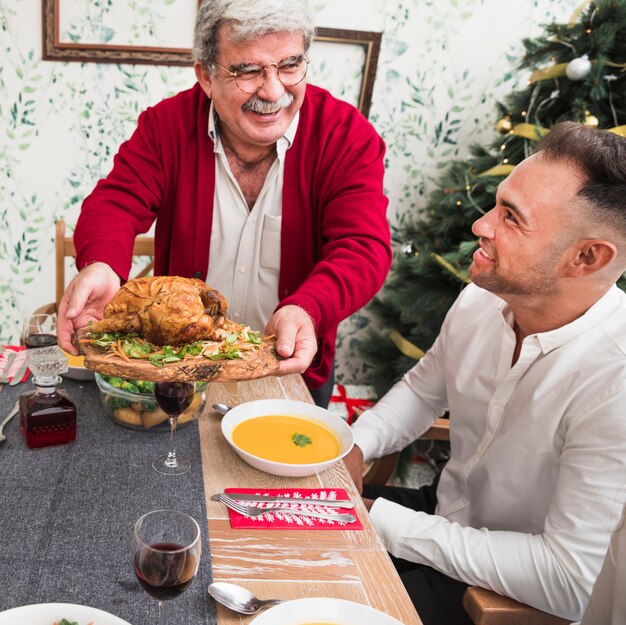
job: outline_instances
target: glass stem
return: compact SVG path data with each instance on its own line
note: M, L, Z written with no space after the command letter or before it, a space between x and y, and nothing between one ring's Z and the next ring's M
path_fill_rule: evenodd
M159 625L167 625L167 603L164 601L159 601Z
M176 451L174 445L174 438L176 429L177 419L178 417L169 416L170 430L170 449L167 456L165 463L168 467L177 467L178 463L176 455Z

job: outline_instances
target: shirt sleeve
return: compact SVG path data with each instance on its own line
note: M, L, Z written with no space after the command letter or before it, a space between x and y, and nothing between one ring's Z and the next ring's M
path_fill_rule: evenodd
M447 411L447 401L445 371L447 337L450 321L454 314L459 301L458 299L447 314L439 335L435 342L422 359L371 408L362 414L352 427L355 443L363 452L364 460L381 457L393 452L402 450L422 435L432 424L436 418L441 416Z
M383 499L377 499L370 512L372 521L388 550L394 556L430 566L453 578L472 585L490 588L501 594L565 618L580 619L608 546L608 541L621 515L625 491L624 471L615 469L623 466L626 443L626 420L623 413L626 397L623 382L607 388L604 396L582 406L576 415L566 415L567 429L554 496L546 518L543 533L537 535L462 526L443 517L413 511Z
M626 619L626 595L623 591L626 587L626 506L625 506L620 524L612 536L609 549L606 556L599 576L595 582L589 603L582 621L582 625L622 625Z

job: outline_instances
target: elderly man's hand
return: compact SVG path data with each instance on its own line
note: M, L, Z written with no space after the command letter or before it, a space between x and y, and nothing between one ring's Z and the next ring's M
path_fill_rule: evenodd
M317 349L317 338L313 321L306 311L296 305L288 305L277 310L266 325L265 331L266 335L276 335L276 350L279 355L287 359L280 362L278 375L284 375L292 373L302 373L307 369L316 353Z
M70 283L59 304L57 327L58 340L60 347L72 354L78 353L71 343L71 337L74 331L86 325L90 321L96 321L102 318L104 308L120 287L120 278L108 264L98 262L87 266L80 271Z

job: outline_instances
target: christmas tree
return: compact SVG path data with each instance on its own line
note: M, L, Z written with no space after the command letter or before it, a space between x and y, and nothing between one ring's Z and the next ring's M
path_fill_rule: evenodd
M511 93L504 102L497 104L496 119L497 138L489 147L473 146L469 160L453 162L438 180L424 211L416 217L407 217L399 226L398 235L403 243L396 254L393 269L382 292L370 305L369 309L378 320L381 331L372 330L359 345L359 352L369 367L369 379L380 396L412 366L434 342L446 314L462 288L469 282L467 270L476 247L476 238L471 231L471 224L494 206L496 187L520 161L533 153L539 139L558 121L571 120L626 135L626 0L595 0L579 10L570 23L548 25L544 37L524 40L525 53L520 64L520 71L528 73L529 81L525 89Z

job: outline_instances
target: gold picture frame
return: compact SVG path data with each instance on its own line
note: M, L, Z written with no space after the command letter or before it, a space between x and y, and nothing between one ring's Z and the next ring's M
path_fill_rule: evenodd
M42 53L43 60L107 63L149 64L179 66L190 66L193 60L190 48L180 47L167 48L163 47L128 45L119 45L70 41L61 41L60 34L59 19L62 0L42 0L42 34L43 38ZM356 46L362 50L363 66L361 70L357 107L367 117L369 113L381 44L382 33L356 30L325 28L319 27L314 41L351 46Z

